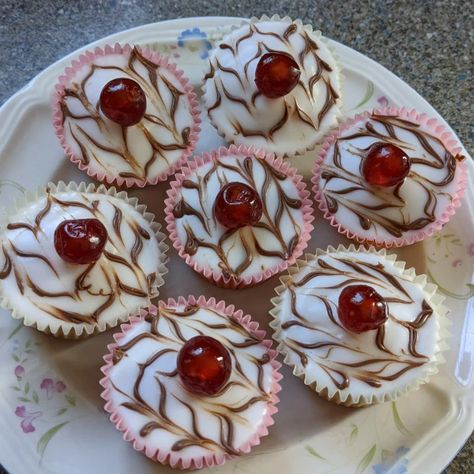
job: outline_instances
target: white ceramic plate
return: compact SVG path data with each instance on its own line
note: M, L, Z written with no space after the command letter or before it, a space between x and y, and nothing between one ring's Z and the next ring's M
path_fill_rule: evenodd
M448 297L446 303L452 310L452 348L439 374L420 390L393 403L362 409L350 409L338 406L321 399L284 368L283 390L275 425L259 447L246 456L215 469L213 473L324 473L438 472L450 461L474 428L474 394L472 390L474 343L473 299L474 227L473 223L474 191L469 185L463 206L441 233L423 243L398 251L401 257L434 280ZM152 463L124 442L103 411L98 382L103 353L112 336L110 332L81 342L55 340L20 325L3 312L0 318L0 461L13 474L50 473L64 474L85 473L167 473L169 469ZM80 51L50 66L0 108L0 204L6 206L26 188L34 188L53 180L87 180L86 176L65 158L50 122L50 99L56 78ZM235 18L193 18L148 25L113 35L88 47L117 41L153 45L158 50L173 57L197 87L210 48L231 25L240 22ZM345 68L344 110L347 115L385 103L412 106L442 120L433 108L405 83L378 64L345 46L331 41ZM256 288L245 290L220 290L196 276L172 250L163 297L201 293L222 298L252 314L265 328L277 277ZM318 213L309 250L343 241ZM167 183L156 187L132 192L148 204L162 221L163 199ZM210 125L205 121L198 152L214 147L222 142ZM308 179L314 155L309 154L295 161ZM469 161L470 173L474 176L474 165Z

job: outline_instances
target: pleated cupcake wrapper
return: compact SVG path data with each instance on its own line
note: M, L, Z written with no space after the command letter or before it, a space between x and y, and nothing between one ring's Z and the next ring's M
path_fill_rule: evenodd
M189 266L206 279L223 288L238 288L254 286L283 271L301 256L311 237L312 223L314 219L312 205L308 191L301 175L283 159L272 154L267 154L264 150L251 147L232 145L228 148L222 147L195 157L192 161L188 162L175 176L175 180L170 183L165 202L165 219L170 240L180 256ZM200 167L216 158L221 158L227 156L254 156L263 159L275 169L284 173L291 179L299 193L299 197L302 202L301 212L303 212L304 224L299 241L290 258L273 267L268 268L257 274L242 278L226 277L219 268L211 268L201 265L195 257L186 252L184 243L179 238L176 226L176 219L173 214L174 207L178 201L183 181Z
M24 325L32 327L47 334L68 339L76 339L88 337L107 330L126 320L140 309L149 305L152 298L157 297L159 293L158 288L164 284L164 275L168 272L166 265L168 260L167 253L170 247L165 243L166 237L161 231L161 225L154 220L154 215L146 210L146 205L139 203L137 198L128 196L125 191L118 191L115 187L107 188L103 185L70 182L66 183L60 180L57 184L50 183L45 187L41 187L33 192L27 192L25 196L19 198L7 212L4 218L0 223L0 235L4 232L7 224L15 216L25 207L37 200L44 197L48 188L52 194L64 192L93 193L102 194L123 200L135 209L148 223L156 238L160 254L160 260L157 264L156 279L152 287L149 297L145 298L140 306L124 313L116 314L114 318L106 321L100 321L96 324L72 324L56 319L51 315L49 322L38 321L34 313L25 313L20 310L15 302L0 288L0 307L9 311L14 319L22 320Z
M423 274L417 275L414 268L405 268L406 262L397 260L396 254L387 254L386 249L377 249L372 246L368 248L361 245L357 247L351 244L347 247L340 245L336 248L329 246L327 250L317 249L315 254L306 254L304 260L298 260L295 265L289 268L288 274L280 278L281 285L275 288L277 296L271 299L273 307L270 313L273 319L270 323L270 327L274 330L273 338L278 344L277 350L283 355L285 364L292 368L293 374L300 378L307 385L322 397L338 404L353 407L360 407L383 402L394 401L399 397L413 391L418 390L420 386L428 382L430 377L438 373L438 366L446 361L442 353L450 349L447 340L451 336L449 329L452 323L448 317L449 309L441 303L446 299L439 291L436 285L427 281L427 276ZM302 269L312 262L316 261L321 256L333 253L337 254L344 252L358 252L364 254L378 254L381 260L391 262L411 280L422 288L426 300L431 306L436 315L438 333L435 351L430 360L424 365L424 371L421 376L398 388L368 395L360 395L344 394L334 386L329 386L309 372L299 363L292 362L288 348L285 343L280 328L279 317L282 299L280 295L286 290L288 281Z
M182 153L180 159L176 161L164 172L158 175L143 179L121 177L108 171L94 169L84 162L81 157L74 154L73 150L67 142L64 131L61 103L65 90L74 78L77 72L93 63L97 58L110 55L129 55L133 48L129 44L121 45L117 42L114 46L106 45L102 47L97 47L92 51L88 51L82 54L68 66L58 80L52 100L53 122L56 134L64 150L70 161L77 165L80 170L85 172L92 178L107 184L112 184L125 187L143 187L149 185L154 185L161 181L164 181L185 163L191 157L199 137L201 119L200 114L198 98L188 80L180 69L166 57L146 47L137 46L143 56L150 61L172 73L179 81L189 102L193 119L193 125L189 137L189 145Z
M141 310L139 315L133 317L125 324L121 325L120 332L114 335L114 343L107 345L108 352L104 357L105 364L101 369L104 375L100 382L104 390L101 395L105 402L105 409L110 415L110 419L117 429L123 433L124 440L130 442L134 448L154 461L169 465L173 468L184 469L200 469L219 465L235 457L225 453L217 453L211 452L207 455L184 459L179 451L171 452L165 449L149 447L145 438L136 438L128 428L126 417L121 416L113 402L113 394L114 390L109 376L113 366L113 354L127 333L133 329L137 323L141 323L148 314L156 315L161 307L174 307L178 305L195 305L218 312L219 314L235 318L249 333L259 339L262 345L267 348L272 368L271 400L262 421L254 435L236 450L241 454L246 454L255 446L259 444L262 437L268 435L268 428L274 424L273 416L278 412L277 405L279 401L277 394L281 390L280 381L282 377L279 371L281 365L276 359L278 352L272 349L272 341L265 338L265 331L259 328L258 323L252 320L250 315L244 314L242 310L237 310L234 305L228 305L222 300L218 301L213 297L209 299L202 295L197 298L193 296L184 297L180 296L177 300L171 298L166 301L159 301L158 307L153 305L145 310Z
M416 231L411 231L401 238L377 238L376 236L372 239L359 235L355 230L345 227L343 223L338 220L336 216L329 211L322 191L319 185L321 176L322 166L326 159L328 151L345 130L349 129L356 123L363 122L374 113L382 115L397 116L419 124L427 128L432 134L440 139L448 151L455 156L462 152L459 142L450 131L436 119L430 117L424 113L420 114L414 109L388 107L376 109L358 114L341 124L338 129L329 134L321 147L313 169L312 183L316 201L324 216L337 231L349 238L358 242L388 248L410 245L423 240L441 230L454 214L461 203L468 180L466 159L457 162L458 185L451 202L437 218L423 229Z
M230 31L226 33L221 41L214 47L217 48L219 43L225 40L226 36L230 34L235 30L247 24L253 24L264 21L270 21L290 23L294 23L304 28L308 33L312 37L318 42L324 43L332 55L337 67L337 83L340 96L337 100L336 114L332 126L328 126L325 131L328 132L338 126L342 116L342 100L344 81L344 77L342 73L342 67L338 56L335 50L329 43L319 30L313 30L312 25L303 23L300 19L292 20L289 16L281 17L277 14L270 16L264 15L261 18L253 17L249 20L243 21L237 25L233 26ZM277 155L285 158L300 155L312 150L324 140L324 136L322 134L318 139L306 146L298 148L291 152L275 153ZM212 118L207 112L208 119L221 137L228 142L239 146L233 134L226 134ZM203 80L201 87L204 96L207 90L207 81ZM208 67L202 77L211 71ZM240 145L249 146L254 146L246 143L240 143Z

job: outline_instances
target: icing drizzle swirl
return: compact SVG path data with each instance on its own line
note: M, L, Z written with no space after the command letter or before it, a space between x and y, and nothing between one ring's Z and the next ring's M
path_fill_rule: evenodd
M296 185L285 173L276 169L265 160L254 156L231 155L223 157L215 157L188 176L183 182L177 196L171 204L178 237L183 244L185 253L193 257L198 264L208 268L219 269L225 278L231 278L238 282L265 269L276 266L283 261L290 259L301 238L304 226L303 203ZM262 219L255 226L236 229L226 229L216 221L213 211L214 201L221 187L230 182L244 182L257 191L262 201L263 209Z
M181 456L194 458L211 454L238 455L240 449L260 427L271 399L272 371L271 358L267 348L258 337L251 333L235 318L222 313L218 310L193 304L165 305L161 303L156 315L148 314L143 321L134 324L114 350L112 356L113 365L108 373L112 389L111 400L126 422L128 430L140 437L146 438L147 446L164 451L179 452ZM186 341L195 335L211 335L222 343L230 353L233 367L231 377L220 393L213 396L196 395L185 389L177 373L176 366L177 354ZM141 416L130 418L130 411Z
M376 254L352 252L338 252L321 255L310 261L286 282L278 315L277 336L295 364L315 379L330 387L330 391L338 390L363 395L375 390L385 391L418 377L434 353L437 339L436 317L431 306L426 300L421 286L390 261ZM338 321L337 304L340 292L348 285L361 283L371 286L384 297L388 307L389 320L377 330L359 334L352 333L344 329Z
M228 139L240 143L252 144L276 153L289 153L312 146L335 120L340 97L335 60L324 42L320 41L302 26L296 23L283 20L250 23L227 35L211 57L208 72L205 77L205 90L204 99L208 108L208 115ZM281 52L290 54L300 67L301 75L299 82L295 89L284 97L277 99L268 99L259 92L255 84L255 70L261 56L272 52Z
M453 156L446 148L440 140L419 124L397 116L381 115L374 113L362 122L356 123L342 134L328 150L326 160L321 166L319 186L329 212L344 226L368 238L396 240L421 230L433 223L451 203L457 191L458 173L456 173L458 162L464 159L462 155ZM362 177L360 166L365 153L373 143L379 141L393 144L403 149L411 159L411 171L402 183L392 188L381 188L369 186Z
M183 86L167 67L158 65L143 56L139 49L133 48L129 54L113 54L97 57L92 64L78 71L73 81L65 88L61 104L63 127L66 140L82 163L109 175L117 175L122 178L133 178L140 181L152 178L164 172L181 158L183 151L187 149L190 143L190 134L194 124L190 104ZM99 98L103 86L110 80L117 77L128 77L137 82L145 92L147 99L147 108L144 118L133 127L123 127L108 120L100 111Z
M161 259L158 243L154 232L147 221L130 205L124 200L101 193L47 190L44 197L20 211L7 226L0 238L1 245L0 260L0 289L3 294L21 306L24 312L33 312L39 319L44 318L68 325L95 325L117 319L117 314L127 315L145 305L150 298L158 294L155 283ZM98 218L107 227L108 237L103 254L95 263L88 265L73 265L65 263L57 254L54 247L54 230L63 219L88 218Z

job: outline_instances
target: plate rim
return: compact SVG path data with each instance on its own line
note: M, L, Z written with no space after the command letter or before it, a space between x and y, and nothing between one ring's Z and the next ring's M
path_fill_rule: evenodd
M25 101L29 98L39 98L34 89L35 85L57 69L62 69L81 53L104 43L120 41L120 37L141 34L159 27L163 29L163 36L170 36L174 30L180 31L187 27L204 25L209 28L213 26L235 24L248 19L242 17L220 16L210 16L208 17L187 17L149 23L113 33L81 47L54 62L37 74L20 89L4 102L0 108L0 118L9 114L9 110L17 106L18 102ZM448 465L464 445L474 429L474 393L469 394L472 390L472 385L467 387L457 387L457 391L450 393L456 395L457 415L464 413L464 422L453 423L451 418L451 429L446 428L441 437L438 430L435 440L431 435L431 441L435 446L431 445L429 450L422 447L417 450L416 457L409 455L411 469L415 471L423 465L425 469L429 463L435 469L441 470ZM329 43L337 50L359 59L364 63L375 69L377 75L389 76L391 81L398 83L418 104L422 104L421 111L428 111L448 128L461 143L455 132L432 105L406 82L381 64L352 48L329 38ZM3 147L7 146L15 128L15 124L11 127L11 133L0 133L0 141ZM474 170L474 164L466 151L471 177ZM450 446L456 445L455 449L447 450L439 448L445 446L446 439L450 440ZM436 428L436 423L428 434ZM40 98L40 102L44 103L44 98ZM354 70L363 71L360 67ZM130 38L125 41L134 41ZM154 34L160 36L155 30ZM469 192L474 195L474 191Z

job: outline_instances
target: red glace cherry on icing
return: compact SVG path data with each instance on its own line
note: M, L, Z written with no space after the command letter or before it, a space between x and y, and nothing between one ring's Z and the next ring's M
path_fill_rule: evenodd
M398 147L392 144L381 142L375 142L368 150L362 162L362 173L365 179L369 184L388 187L396 185L403 181L408 174L410 169L410 160L406 153Z
M258 223L262 215L262 202L257 192L252 188L244 183L236 182L231 182L222 187L215 200L214 207L214 214L217 221L224 226L231 229L254 225Z
M106 117L122 126L128 127L137 124L143 118L146 108L146 97L144 92L139 84L133 80L128 78L117 78L108 82L104 87L100 95L100 108Z
M60 223L55 230L54 239L55 248L60 257L67 262L75 264L89 264L94 262L100 257L107 240L107 231L104 225L96 218L87 219L67 220Z
M177 364L178 373L183 383L188 390L192 392L208 395L215 395L222 389L230 377L232 365L231 359L228 351L220 342L213 338L208 336L195 336L187 341L182 347L178 355Z
M386 304L384 300L372 287L365 285L351 285L344 288L339 297L338 306L338 316L341 323L347 330L358 333L376 329L382 325L388 319Z
M294 59L289 54L278 52L264 54L260 59L256 68L255 78L255 82L259 91L268 98L276 98L281 97L289 93L298 83L300 75L300 68Z

